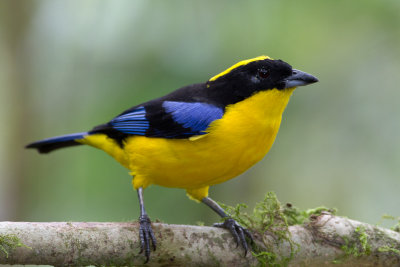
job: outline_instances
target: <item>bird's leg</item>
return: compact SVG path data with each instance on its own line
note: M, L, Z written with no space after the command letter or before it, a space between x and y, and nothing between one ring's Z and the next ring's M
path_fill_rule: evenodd
M139 200L140 208L140 214L139 221L140 225L139 234L141 245L141 249L139 253L141 253L144 251L146 259L146 264L149 260L150 254L150 242L152 243L154 251L155 249L156 251L156 239L154 235L153 231L151 227L151 222L145 210L143 198L143 189L141 186L137 191Z
M249 238L251 242L253 242L253 238L252 234L248 230L244 228L226 213L222 207L218 205L215 201L208 197L203 197L202 202L208 206L224 219L224 223L216 223L212 226L228 229L231 232L235 239L238 247L239 243L243 246L246 256L248 249L248 245L245 236Z

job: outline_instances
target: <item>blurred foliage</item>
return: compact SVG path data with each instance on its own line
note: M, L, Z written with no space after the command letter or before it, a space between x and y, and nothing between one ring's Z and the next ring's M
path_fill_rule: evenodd
M240 177L211 188L210 196L227 204L246 203L250 206L261 200L267 191L275 191L282 202L290 202L303 209L323 205L338 208L339 214L375 224L384 213L399 216L400 160L400 115L398 81L400 69L400 4L399 0L331 1L306 0L302 1L143 1L42 0L38 1L5 0L0 2L0 154L0 220L53 221L116 221L138 219L139 212L136 194L131 187L131 178L126 170L104 153L89 147L78 147L45 155L25 150L24 145L32 141L52 136L86 130L110 119L125 109L191 83L202 82L240 60L264 54L287 61L295 67L315 75L320 79L320 83L296 90L285 113L280 132L273 147L265 159ZM194 223L199 220L209 224L218 219L206 206L188 200L183 190L153 186L144 191L146 206L151 218L171 223Z

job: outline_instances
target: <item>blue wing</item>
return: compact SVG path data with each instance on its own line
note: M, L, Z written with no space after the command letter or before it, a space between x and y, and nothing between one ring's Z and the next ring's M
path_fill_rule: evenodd
M141 106L134 109L128 113L123 114L111 120L109 123L112 127L114 129L121 132L126 134L141 135L145 135L145 134L149 127L149 122L146 118L146 112L144 107Z
M222 118L223 114L223 110L210 104L204 103L193 103L170 101L164 101L162 105L167 113L168 113L172 116L173 120L189 131L194 134L204 134L211 122L218 119Z
M158 101L156 102L148 102L142 106L136 107L125 112L115 118L108 123L108 127L118 131L124 134L141 135L153 137L174 138L189 138L190 136L206 134L206 130L212 121L222 118L223 114L223 109L207 103L172 101Z

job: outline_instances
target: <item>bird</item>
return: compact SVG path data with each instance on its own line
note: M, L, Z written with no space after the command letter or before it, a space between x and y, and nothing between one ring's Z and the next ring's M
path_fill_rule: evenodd
M230 230L237 244L243 247L246 254L253 239L251 232L236 221L215 201L208 196L209 187L234 178L250 168L267 154L274 142L281 123L282 115L295 88L315 83L319 80L312 75L296 69L284 61L265 56L242 60L204 82L185 86L166 95L132 107L126 110L106 123L95 127L88 131L54 137L31 143L25 147L37 149L39 153L48 153L61 148L82 145L88 145L104 151L130 171L133 187L137 192L140 207L139 226L140 253L144 253L147 263L152 249L156 251L157 243L150 219L145 209L143 194L144 189L153 184L165 187L185 189L189 198L205 204L223 218L222 222L213 225Z

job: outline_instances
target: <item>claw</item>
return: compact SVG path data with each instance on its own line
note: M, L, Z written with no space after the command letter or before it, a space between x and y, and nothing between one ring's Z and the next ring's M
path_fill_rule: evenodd
M148 216L145 214L146 215L141 215L139 218L140 227L139 232L139 236L141 244L141 249L139 253L140 255L144 251L146 259L145 263L149 262L150 254L150 241L152 244L154 252L156 249L156 239L154 235L153 231L151 227L151 222Z
M224 228L230 231L234 238L235 238L237 246L238 246L240 242L245 251L245 256L246 256L249 249L249 247L245 237L246 236L250 239L250 243L254 242L253 237L249 230L248 230L244 228L232 218L228 218L222 223L215 223L213 226L221 228Z

